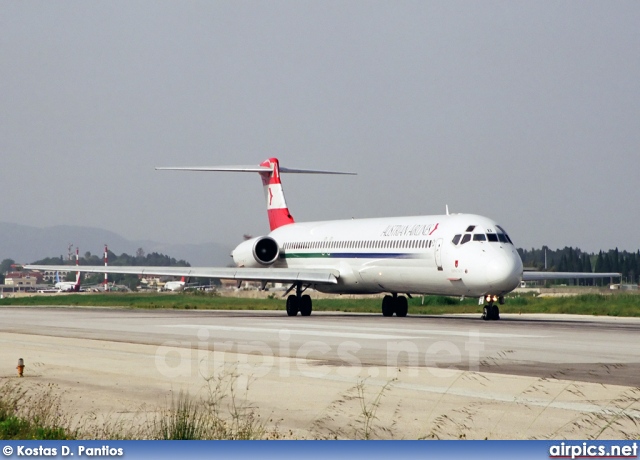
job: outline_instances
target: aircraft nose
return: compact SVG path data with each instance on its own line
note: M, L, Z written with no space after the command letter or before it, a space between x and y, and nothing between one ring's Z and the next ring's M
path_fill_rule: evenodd
M486 277L487 281L492 288L498 291L504 292L508 292L516 288L519 284L522 271L522 263L520 257L515 252L501 252L500 254L496 254L489 262L486 267Z

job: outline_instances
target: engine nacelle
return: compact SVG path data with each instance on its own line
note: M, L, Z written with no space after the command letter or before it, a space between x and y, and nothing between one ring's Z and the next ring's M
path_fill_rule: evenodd
M240 244L233 250L231 254L236 265L240 267L262 267L271 265L278 260L279 254L279 248L277 242L272 238L267 236L263 236L250 239Z

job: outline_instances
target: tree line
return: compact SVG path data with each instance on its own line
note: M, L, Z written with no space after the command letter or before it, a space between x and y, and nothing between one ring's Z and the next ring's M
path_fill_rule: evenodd
M134 256L124 253L117 255L110 250L107 252L108 262L109 266L168 266L187 267L191 266L188 262L182 259L178 260L167 255L155 252L146 254L142 248L139 248ZM66 282L75 280L75 273L72 269L75 264L75 257L70 258L61 256L55 257L47 257L34 262L33 265L68 265L71 271L65 278ZM109 282L126 285L133 290L139 283L138 275L114 274L110 273L108 276ZM79 265L104 265L103 254L97 255L86 252L83 256L79 256ZM82 284L88 285L95 284L101 284L104 280L104 274L100 273L91 274L86 272L83 276ZM6 272L13 271L12 265L16 262L11 259L4 259L0 264L0 283L4 283L4 276Z

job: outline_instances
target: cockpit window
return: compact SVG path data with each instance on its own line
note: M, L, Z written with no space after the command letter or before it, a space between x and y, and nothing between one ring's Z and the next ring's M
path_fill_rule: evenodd
M497 226L499 237L501 242L506 242L512 244L513 244L507 233L501 226ZM503 241L503 237L504 239L506 241Z
M487 233L487 238L489 242L498 242L498 236L495 234L491 233Z
M498 231L494 234L490 228L487 234L481 233L471 234L473 233L458 234L453 237L452 242L453 245L463 244L467 243L471 241L478 242L496 242L513 244L508 235L504 231L501 227L497 227ZM475 226L470 226L467 228L475 228Z
M475 228L475 225L470 225L470 227L469 225L465 231L470 233L471 231L472 233Z

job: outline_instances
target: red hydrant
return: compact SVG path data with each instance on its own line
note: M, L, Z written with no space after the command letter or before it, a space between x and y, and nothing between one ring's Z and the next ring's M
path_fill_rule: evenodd
M18 372L18 376L21 377L23 377L23 371L25 367L24 362L24 361L21 357L18 361L18 364L16 368Z

